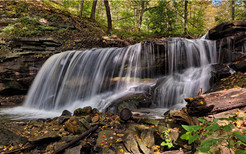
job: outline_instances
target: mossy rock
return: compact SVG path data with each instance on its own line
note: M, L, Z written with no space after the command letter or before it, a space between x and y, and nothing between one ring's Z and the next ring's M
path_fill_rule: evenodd
M76 134L80 134L85 131L87 130L79 120L79 119L75 117L71 117L68 121L65 122L65 130L66 130L71 133Z
M86 106L88 107L80 108L76 109L73 114L75 116L85 116L89 114L92 114L92 108L90 106Z

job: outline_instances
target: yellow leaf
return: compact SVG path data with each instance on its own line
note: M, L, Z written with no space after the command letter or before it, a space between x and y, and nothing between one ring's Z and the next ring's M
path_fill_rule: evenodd
M202 102L201 100L200 104L204 104L203 100Z

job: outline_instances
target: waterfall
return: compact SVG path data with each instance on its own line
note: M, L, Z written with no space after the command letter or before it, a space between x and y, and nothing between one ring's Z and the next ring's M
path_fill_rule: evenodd
M150 42L146 42L142 44L138 44L123 48L90 49L77 51L69 51L56 54L52 56L45 62L35 78L34 82L29 90L28 95L22 107L13 108L12 110L5 110L0 112L17 114L25 112L29 112L28 117L31 117L39 111L46 112L41 114L58 115L65 109L72 111L80 107L90 106L98 109L102 111L108 108L114 100L118 99L128 94L143 92L147 89L151 93L153 98L152 107L164 108L167 109L179 104L184 104L184 98L196 96L201 87L204 92L209 89L209 82L211 69L210 65L217 62L216 49L215 41L200 39L194 39L192 40L177 38L166 39L163 44L157 45Z
M123 48L87 49L89 50L73 51L64 52L54 55L47 60L36 77L28 93L27 98L24 103L24 106L48 110L70 109L72 110L79 107L88 106L96 107L101 110L108 106L111 101L121 95L121 94L129 91L130 87L135 87L140 85L140 78L150 78L152 73L148 68L153 65L154 61L152 52L150 47L146 46L143 51L140 43L135 45ZM141 88L136 88L140 91L141 91Z
M211 69L210 64L215 63L217 59L216 52L216 46L215 41L206 40L202 39L196 39L192 40L176 38L171 38L173 39L167 41L166 52L166 57L167 62L165 63L167 75L158 81L159 83L155 89L154 94L155 105L158 107L163 107L167 108L184 102L184 98L196 96L198 93L201 87L205 93L209 88L209 82Z

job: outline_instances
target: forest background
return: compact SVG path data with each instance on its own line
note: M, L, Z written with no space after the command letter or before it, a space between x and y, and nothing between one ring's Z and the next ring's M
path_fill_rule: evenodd
M105 1L97 0L62 0L64 1L56 0L51 1L47 0L44 0L51 5L57 4L57 7L63 7L65 10L82 18L89 18L97 21L106 29L109 34L116 34L127 37L134 36L143 36L160 35L160 34L168 36L185 36L189 35L193 37L199 37L205 34L211 28L223 22L235 20L246 20L246 1L242 0L169 0L103 0Z

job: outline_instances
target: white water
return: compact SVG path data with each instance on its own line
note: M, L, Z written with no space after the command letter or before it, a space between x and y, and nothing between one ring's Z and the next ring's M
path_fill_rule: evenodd
M110 105L112 101L130 93L135 93L142 92L144 88L140 87L149 87L155 84L152 79L149 83L142 82L144 78L154 77L155 56L151 44L147 45L136 44L125 48L116 48L94 49L79 51L70 51L57 54L49 58L42 67L35 79L29 91L23 106L15 108L1 110L0 114L10 113L25 118L43 118L59 116L64 109L72 111L80 107L90 106L98 109L102 111ZM216 62L216 57L215 42L204 40L191 40L174 38L168 41L165 51L159 51L164 53L167 60L164 70L167 74L155 89L154 94L154 106L158 107L165 108L165 111L171 107L181 107L183 103L183 98L188 97L195 96L201 87L205 92L209 87L210 69L210 64Z
M216 57L216 45L214 41L204 40L192 40L175 38L168 42L167 50L168 54L167 71L170 75L165 76L155 90L154 96L155 103L157 107L163 107L167 108L173 106L177 104L181 104L185 105L184 102L184 98L190 97L192 96L196 96L201 88L203 89L203 93L209 89L209 80L211 76L210 72L212 71L209 64L216 63L217 58Z

